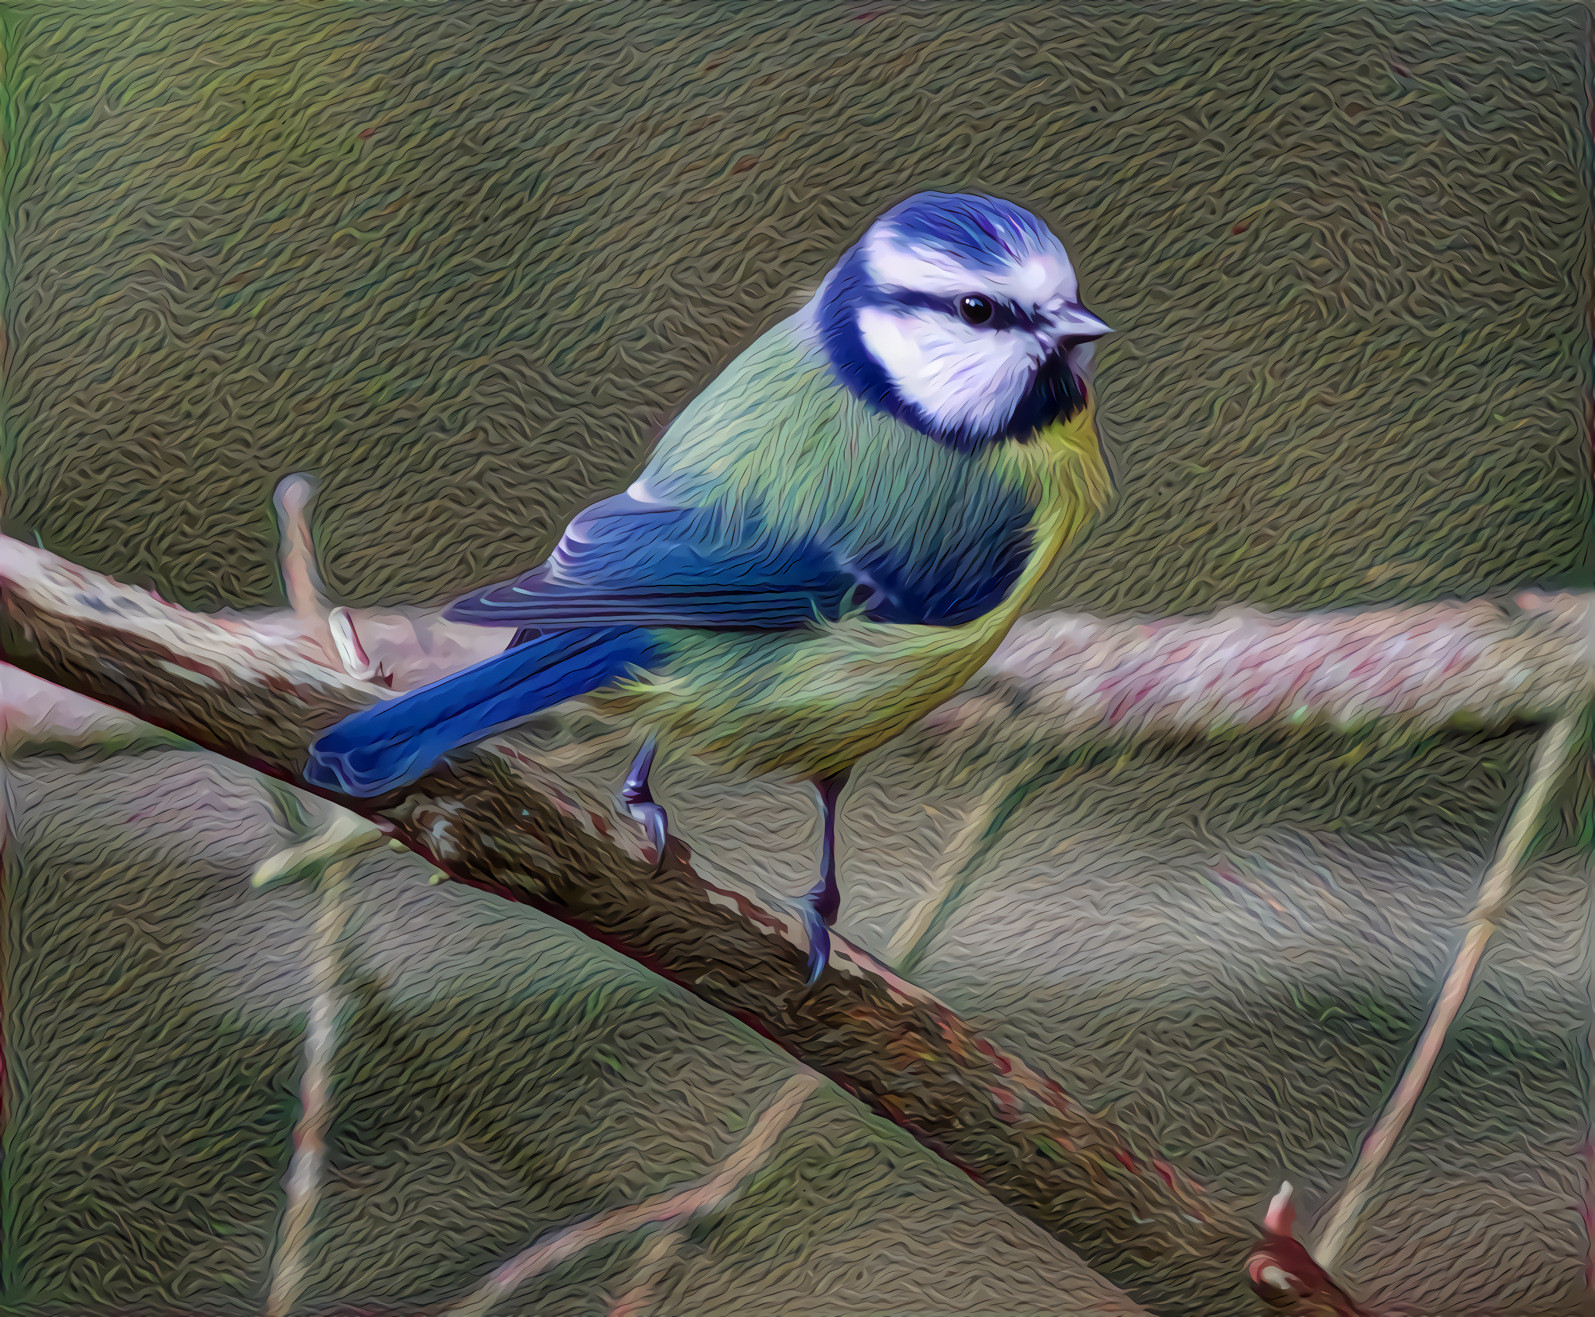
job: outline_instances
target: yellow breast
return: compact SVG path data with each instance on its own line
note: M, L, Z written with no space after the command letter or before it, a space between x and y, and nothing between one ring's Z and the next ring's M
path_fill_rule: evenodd
M1011 592L994 611L968 625L984 629L1000 628L993 650L1027 606L1032 595L1059 555L1085 524L1105 507L1111 496L1111 483L1094 423L1094 404L1089 400L1085 409L1071 419L1050 425L1028 444L1009 445L1002 458L1022 477L1036 502L1035 537L1031 556Z

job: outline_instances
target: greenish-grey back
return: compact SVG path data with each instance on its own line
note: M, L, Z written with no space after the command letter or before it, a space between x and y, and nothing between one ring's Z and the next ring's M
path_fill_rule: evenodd
M5 8L5 514L9 528L193 605L258 604L277 598L269 493L287 471L311 471L323 484L317 525L331 587L351 602L432 600L513 575L540 559L575 509L630 482L663 425L734 353L797 306L876 213L916 189L983 190L1033 208L1064 237L1092 305L1118 330L1100 352L1101 426L1119 472L1120 501L1080 546L1049 598L1096 611L1197 609L1240 598L1275 606L1349 604L1587 578L1591 548L1586 395L1589 198L1584 106L1585 9L1572 4L1078 4L746 5L454 0L409 4L25 0Z
M936 440L856 397L834 375L807 308L774 326L707 385L669 426L640 478L644 491L665 501L712 510L732 535L753 527L772 548L820 543L839 553L889 551L902 569L928 571L947 557L972 563L990 540L1027 520L1034 500L994 445L968 452Z

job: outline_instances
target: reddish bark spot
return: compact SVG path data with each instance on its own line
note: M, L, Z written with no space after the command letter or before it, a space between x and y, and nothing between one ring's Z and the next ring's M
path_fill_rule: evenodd
M1067 1109L1070 1103L1066 1093L1058 1082L1047 1076L1043 1075L1038 1077L1041 1085L1048 1095L1059 1109Z
M720 888L708 883L703 883L704 890L718 896L725 897L734 903L739 914L745 919L769 930L776 931L785 927L784 922L778 918L769 914L755 905L740 893Z
M1123 1149L1115 1149L1114 1156L1130 1172L1135 1173L1139 1172L1139 1166L1133 1156Z
M374 127L365 129L358 134L359 140L368 140L374 133L376 131Z

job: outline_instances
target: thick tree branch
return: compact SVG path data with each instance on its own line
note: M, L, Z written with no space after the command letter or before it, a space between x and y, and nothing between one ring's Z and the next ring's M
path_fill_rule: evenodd
M636 826L608 800L574 799L552 766L491 741L388 799L347 803L437 863L451 877L530 902L649 963L837 1080L1065 1240L1104 1273L1163 1313L1233 1313L1248 1310L1243 1271L1258 1228L1068 1097L1058 1085L978 1035L945 1006L837 937L830 972L805 993L802 923L779 899L719 889L675 859L655 878ZM948 737L981 737L1019 717L1028 737L1068 741L1381 720L1408 731L1549 717L1587 697L1590 669L1587 601L1567 598L1532 613L1479 604L1320 618L1268 619L1246 616L1152 625L1039 619L1026 625L972 689L932 720ZM0 618L7 656L22 666L272 774L295 781L313 734L374 697L376 688L325 666L323 647L283 621L196 617L18 542L0 539ZM390 671L401 688L469 659L471 641L419 620ZM1330 1311L1345 1300L1283 1296L1288 1311ZM361 621L365 650L379 652Z
M1153 738L1191 739L1257 731L1295 732L1320 727L1347 734L1414 737L1450 729L1502 728L1517 722L1548 722L1589 697L1595 664L1595 612L1586 593L1524 598L1516 609L1484 600L1352 612L1275 616L1238 609L1207 618L1142 622L1041 615L1022 620L1003 647L961 697L931 714L926 723L947 734L970 734L1017 720L1029 724L1037 738L1073 744Z

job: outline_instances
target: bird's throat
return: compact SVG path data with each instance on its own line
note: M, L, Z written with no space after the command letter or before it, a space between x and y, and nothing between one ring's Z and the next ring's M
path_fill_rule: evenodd
M1028 442L1006 444L997 457L1021 476L1036 505L1032 551L1017 581L999 606L970 625L988 627L996 636L980 661L984 662L1024 610L1057 558L1086 524L1106 507L1112 496L1111 483L1094 422L1094 402L1088 392L1080 409L1067 419L1057 420L1037 431Z

